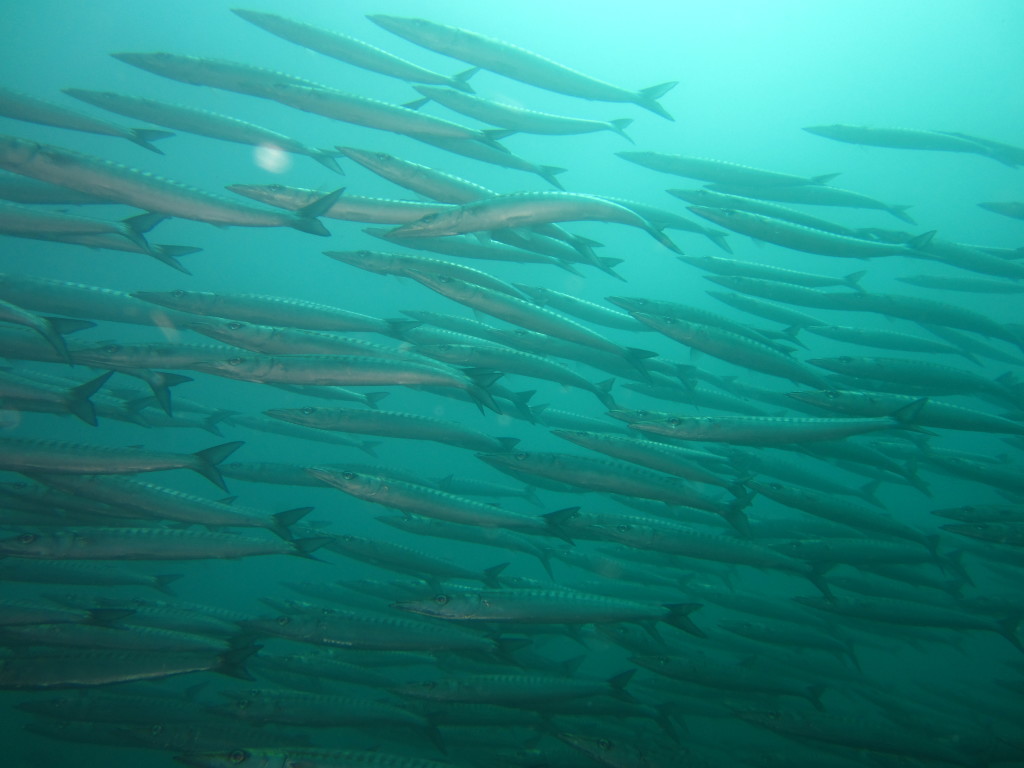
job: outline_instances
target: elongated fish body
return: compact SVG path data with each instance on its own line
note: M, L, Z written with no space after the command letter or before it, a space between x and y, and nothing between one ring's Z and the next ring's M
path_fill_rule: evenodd
M607 408L614 404L609 391L611 382L605 382L608 387L590 382L566 366L539 356L513 349L495 346L440 344L436 345L418 345L412 348L414 352L452 365L476 368L492 368L503 372L550 380L564 385L578 388L593 393Z
M834 358L821 358L807 361L811 364L837 373L860 378L910 384L925 390L936 390L936 394L985 392L998 397L1008 398L1009 393L996 382L965 370L933 362L898 358L841 356Z
M38 233L52 235L115 234L145 244L140 235L124 223L29 207L12 203L0 203L0 233L13 235Z
M198 768L232 768L240 765L239 758L241 754L245 768L363 768L447 768L450 763L377 751L321 750L299 747L286 749L272 748L250 748L243 750L200 752L191 752L175 757L179 762Z
M736 259L727 259L716 256L676 256L679 260L696 267L716 274L735 275L772 281L808 288L830 288L834 286L843 286L860 290L856 285L866 272L862 271L852 272L839 278L827 275L788 269L770 264L762 264Z
M230 355L235 351L230 347L221 345L196 345L164 343L128 344L106 343L95 345L75 345L71 352L72 359L75 363L114 370L158 368L188 368L197 362L216 361Z
M746 445L768 445L836 440L855 435L904 427L906 423L894 417L882 418L856 418L842 419L758 416L700 416L670 415L658 421L642 421L630 423L630 428L648 434L655 434L675 439L730 443Z
M1024 479L1017 465L1013 464L1002 465L993 463L989 460L981 461L961 456L945 456L930 452L924 456L929 463L951 473L997 488L1002 489L1016 496L1024 495Z
M273 418L318 429L410 439L428 440L479 451L495 451L508 450L519 440L512 438L494 438L465 426L461 422L436 418L413 413L372 410L336 408L323 408L308 406L302 408L269 410L264 413Z
M376 224L402 224L416 220L431 213L440 212L450 207L444 204L343 195L322 215L327 218ZM236 184L227 186L228 190L263 203L293 211L298 210L316 201L322 194L315 190L277 185L247 185Z
M0 632L6 643L14 647L39 646L106 649L143 652L150 651L176 652L199 651L223 652L227 650L227 643L223 640L156 628L134 626L114 627L64 623L2 628Z
M932 238L928 243L920 247L917 255L964 270L1016 280L1024 279L1024 265L1012 259L990 253L979 247L955 242L939 240Z
M387 477L323 467L309 469L311 475L330 485L351 495L411 514L452 523L456 523L484 528L498 528L543 534L554 533L554 528L542 517L517 514L497 507L433 488Z
M444 370L433 364L424 364L408 361L356 356L325 355L255 356L234 356L225 360L197 363L193 366L194 370L240 380L255 382L331 386L379 386L398 385L416 388L430 386L463 389L476 400L496 410L487 392L467 376L454 369Z
M1000 504L974 504L936 510L932 510L931 514L936 516L968 523L1024 523L1024 505Z
M510 589L473 592L447 593L421 600L400 601L394 604L396 608L418 614L451 620L464 621L581 624L594 623L635 622L641 623L663 621L681 623L678 619L697 608L698 604L688 604L681 610L668 606L610 597L563 589Z
M556 255L547 254L497 242L482 243L470 235L456 236L441 238L402 238L388 236L387 230L367 228L364 232L392 244L398 244L414 249L450 256L488 261L506 261L516 263L532 263L553 265L577 275L580 274L571 266L572 262L583 261L577 252L567 246Z
M963 351L948 344L910 334L883 329L867 328L856 326L808 325L801 328L806 332L834 340L878 348L917 352L952 354L961 355Z
M449 261L410 254L360 250L344 252L328 251L323 253L331 258L379 274L401 276L407 276L410 271L448 276L453 277L519 298L523 294L511 285L500 279L480 270Z
M934 399L928 399L915 416L913 421L918 426L1002 434L1024 435L1024 425L1006 418ZM807 403L853 417L879 417L888 415L918 399L913 396L866 391L826 390L825 391L789 393L791 397Z
M621 356L631 358L630 351L611 342L599 334L570 319L527 301L496 292L478 285L473 285L457 279L441 275L437 276L419 272L410 272L409 276L442 295L479 311L525 328Z
M268 325L277 325L310 330L337 331L364 331L386 333L390 329L384 320L319 303L290 298L252 294L222 294L210 292L177 290L164 292L135 292L131 296L167 308L190 313Z
M79 89L63 89L68 95L96 106L126 116L185 132L231 142L255 146L271 146L291 153L309 156L335 172L341 172L333 158L338 152L313 148L287 135L233 117L195 108L109 92L92 91Z
M632 465L594 457L560 453L512 452L503 454L478 454L478 458L498 468L509 468L517 472L539 475L543 478L592 490L656 500L671 505L689 506L717 514L734 526L743 529L745 521L740 508L747 502L739 501L730 505L705 497L679 478Z
M907 319L915 322L972 331L988 337L1001 339L1024 349L1024 339L1014 327L998 322L987 315L964 306L909 295L881 293L843 293L823 291L754 278L734 276L709 276L709 280L734 290L778 301L816 308L872 312L883 315Z
M430 214L416 222L404 225L392 231L397 235L407 237L434 237L580 220L592 220L627 224L642 229L671 250L679 252L676 246L648 222L627 208L596 196L562 192L523 192L496 196L460 206L456 209Z
M634 317L658 331L681 343L742 367L822 388L826 381L803 363L758 341L709 325L702 325L671 317L659 317L642 312L632 312Z
M19 120L85 132L122 138L159 154L164 154L149 142L174 135L168 132L150 129L132 129L33 97L27 94L0 87L0 115Z
M634 103L669 120L673 119L656 100L676 84L671 82L637 91L630 91L593 78L512 44L460 28L442 25L416 18L405 18L375 14L367 17L376 24L418 45L492 72L551 91L589 100Z
M713 291L707 291L708 295L734 308L780 323L789 328L796 329L802 329L808 326L825 324L822 320L806 313L797 311L783 305L758 299L744 294Z
M902 282L920 287L974 293L1015 294L1024 292L1024 284L1007 281L978 278L966 278L959 275L954 276L942 275L917 274L898 277L896 279Z
M207 86L263 98L269 98L268 93L279 83L316 86L314 82L301 78L250 65L221 60L159 52L155 53L116 53L111 55L118 60L161 76L189 84Z
M99 476L78 477L65 475L44 475L38 478L51 487L113 505L138 511L142 516L207 526L255 527L268 529L285 539L291 538L287 526L299 520L302 515L297 511L292 515L272 516L254 508L212 501L203 497L152 484L123 478ZM308 512L311 508L303 508L302 513Z
M485 99L475 95L446 88L427 86L417 86L416 90L429 100L434 101L452 110L486 123L519 133L528 133L546 135L574 135L606 130L614 132L629 139L624 130L633 120L627 119L609 121L605 122L550 114Z
M441 203L459 205L495 195L494 190L434 168L398 158L387 153L370 151L349 147L338 147L339 151L345 156L387 180L410 191Z
M315 211L304 215L245 205L171 180L99 158L54 146L6 136L0 138L0 167L24 175L157 213L206 222L220 226L289 227L321 236L329 236L329 232L315 219ZM330 202L322 200L317 204L327 208Z
M852 748L864 752L895 756L900 759L909 758L939 763L966 766L976 765L978 761L955 737L937 734L934 729L928 729L927 733L909 729L903 725L873 717L863 718L824 713L803 713L779 711L745 711L737 714L740 718L801 742L809 741Z
M823 184L838 174L808 178L754 168L726 161L645 151L630 151L615 153L620 158L653 170L715 183L745 185L760 187L781 187Z
M879 533L916 542L930 548L935 545L922 532L895 519L865 507L850 499L835 498L833 495L775 481L765 482L745 481L745 485L757 492L789 507L863 531Z
M473 129L449 121L423 114L408 108L322 86L276 82L262 95L289 107L339 121L409 136L420 137L424 136L444 140L474 140L486 143L496 143L486 132Z
M963 630L980 630L991 631L1006 637L1020 650L1021 646L1015 635L1015 629L1020 617L1015 617L1009 621L1001 623L987 617L960 610L927 605L914 601L907 601L888 598L858 598L848 597L831 601L814 597L810 598L796 598L799 602L817 609L843 616L890 624Z
M884 211L909 224L915 224L915 220L906 213L907 205L892 205L853 191L822 185L790 186L768 186L721 183L708 186L711 191L730 195L750 197L755 199L798 204L843 207Z
M752 670L741 665L732 665L715 662L706 658L663 655L659 656L632 656L631 661L645 668L664 676L712 688L731 690L748 693L762 693L793 696L808 700L818 709L823 709L820 699L822 691L821 686L805 686L800 679L773 672Z
M542 178L557 189L563 189L556 176L564 172L566 168L536 164L507 150L486 142L440 137L427 134L409 134L411 138L437 148L489 164L535 174Z
M285 554L305 556L314 548L321 544L321 540L305 540L295 543L274 537L256 538L234 534L203 532L181 529L139 528L102 528L74 529L70 528L51 532L26 533L0 541L0 553L10 557L62 560L140 560L145 561L237 558L262 555Z
M110 204L109 200L63 187L5 171L0 171L0 199L27 205L101 205Z
M605 432L591 432L579 430L552 429L553 435L606 455L689 480L731 489L735 489L738 482L734 479L721 477L703 468L691 450L672 445L643 440Z
M382 49L352 37L273 14L234 8L233 13L270 33L288 41L346 63L408 82L441 85L468 91L473 90L465 81L477 71L471 70L452 77L431 71L394 55Z
M940 527L944 530L966 537L1010 547L1024 547L1024 524L1013 522L974 522L968 523L947 524Z
M608 680L580 679L558 677L551 675L523 674L481 674L412 683L398 686L392 690L402 696L433 701L490 703L513 707L532 707L542 702L580 698L620 692L635 670L630 670Z
M863 259L897 255L913 255L913 250L907 247L839 235L744 211L729 210L691 206L688 210L712 222L732 231L785 247L808 253L839 257Z
M496 586L497 575L508 565L504 563L482 571L464 567L455 562L425 554L409 547L381 539L374 539L347 534L333 536L327 547L332 551L347 557L395 572L404 573L436 583L440 579L459 579L482 582L490 586ZM329 474L321 479L328 480Z
M242 649L220 653L215 651L153 652L66 649L42 654L33 654L21 658L0 660L0 689L13 690L37 690L87 687L144 680L152 680L201 671L218 671L245 679L250 679L240 662L254 653L254 649Z
M247 620L239 623L245 628L259 634L318 645L358 650L411 651L467 650L489 652L496 648L495 642L481 635L441 623L426 623L374 612L333 609L319 614L297 614Z
M1009 202L986 202L978 203L978 206L985 210L1004 216L1020 220L1024 220L1024 202L1011 201Z
M782 220L835 234L852 237L860 236L857 230L783 206L741 195L715 191L706 187L697 189L668 189L668 193L695 206L743 211Z
M4 438L0 442L0 464L5 469L21 472L46 472L76 474L128 474L182 468L192 469L223 488L223 483L216 468L217 464L243 445L242 441L228 443L191 454L138 450L60 442Z
M187 314L172 310L166 310L135 298L127 293L97 286L13 273L0 273L0 299L11 301L27 309L37 312L115 322L148 325L169 325L176 326L194 318Z
M253 720L258 722L292 724L313 727L391 725L426 727L428 722L424 717L390 704L360 697L314 694L305 692L250 688L243 690L226 690L219 693L232 700L228 705L207 708L214 712L245 720Z
M610 327L633 331L644 331L649 329L627 314L580 298L569 294L559 292L545 287L516 284L517 289L528 295L539 305L548 306L586 321Z
M991 155L988 148L968 138L949 133L917 129L895 128L883 128L864 126L836 124L802 128L808 133L846 143L901 149L972 153L986 156Z

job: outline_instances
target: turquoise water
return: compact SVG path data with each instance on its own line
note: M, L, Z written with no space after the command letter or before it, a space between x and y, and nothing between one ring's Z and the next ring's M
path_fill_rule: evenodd
M596 120L631 118L630 143L610 132L565 136L512 135L501 143L532 162L568 169L558 177L568 191L622 197L685 214L665 189L700 184L624 162L613 153L638 150L713 158L805 177L840 173L831 184L911 209L912 227L877 209L801 208L846 227L932 231L941 239L1009 250L1022 246L1022 222L977 208L978 202L1022 200L1020 172L975 154L906 151L833 142L804 132L801 127L835 123L958 132L1020 146L1021 9L1016 2L686 3L637 2L615 11L584 3L341 3L261 5L264 10L351 35L441 73L452 75L469 66L396 38L363 15L421 16L505 40L630 90L679 80L659 102L676 118L671 123L632 104L587 102L481 71L470 80L478 95L538 110ZM109 53L162 51L250 63L398 105L416 97L410 84L346 65L272 36L212 2L70 4L44 1L7 8L0 34L2 85L101 116L58 92L67 87L113 91L221 112L286 133L315 147L346 146L394 154L505 192L550 189L535 175L476 162L399 136L299 112L273 102L160 78L111 58ZM672 648L692 658L708 657L741 669L761 664L805 685L823 685L827 713L865 717L908 731L919 742L948 739L968 745L954 754L964 764L982 764L978 753L1005 761L1020 744L1020 656L993 632L933 630L909 639L896 626L836 623L834 631L855 646L864 674L849 681L850 666L813 650L780 657L778 647L738 642L717 623L745 616L708 603L692 618L710 637L701 640L660 625ZM383 318L420 308L508 326L403 279L373 275L323 257L322 250L388 249L355 222L325 219L329 240L282 228L221 228L179 218L160 223L148 240L203 248L183 259L190 277L145 256L5 237L1 270L129 291L193 290L297 297ZM843 747L823 753L812 739L786 740L740 719L736 711L771 709L814 714L808 701L709 688L683 702L643 684L658 677L641 669L627 688L645 706L665 701L680 742L673 742L652 718L609 714L545 719L553 728L443 729L451 762L468 765L596 765L551 736L550 729L609 734L619 744L639 745L652 766L681 746L689 759L715 765L871 762L870 754ZM514 484L460 447L374 436L376 460L354 449L264 434L222 422L219 437L196 429L148 428L101 418L98 428L52 414L4 411L5 435L190 453L227 440L246 441L230 461L307 464L375 461L428 479L449 475ZM275 157L283 165L270 171L252 148L182 133L159 142L163 157L115 139L0 118L0 132L95 155L212 191L237 183L289 185L356 195L413 199L413 195L343 158L344 178L301 156ZM603 304L607 295L641 296L705 308L757 329L782 327L725 307L707 294L709 283L638 228L581 221L565 228L604 244L598 255L617 258L624 283L584 265L577 276L553 266L464 261L508 282L539 285ZM286 557L130 564L144 574L181 573L177 599L270 616L260 597L294 597L282 582L407 578L326 552L321 563ZM272 512L309 505L323 530L398 542L477 570L510 561L504 575L549 581L536 558L398 532L373 520L388 511L335 490L227 481L238 502ZM1001 323L1021 322L1016 295L942 292L905 285L894 278L917 273L978 276L924 260L895 257L867 262L801 253L732 234L734 258L836 276L865 269L864 290L934 298L978 311ZM10 765L171 765L174 751L138 751L116 730L94 746L30 733L17 703L62 694L13 691L2 694ZM940 553L984 545L940 531L934 508L1008 501L999 487L952 476L916 458L908 464L930 487L931 498L906 485L884 481L876 493L890 515L928 534L941 533ZM490 435L519 437L521 450L589 454L549 435L547 428L397 385L380 404L386 409L451 419ZM197 373L173 396L247 414L311 404L311 398ZM550 663L584 656L578 677L600 679L633 668L627 652L585 629L583 637L537 636L528 650ZM669 360L778 392L804 387L691 351L659 334L598 329L617 343L650 350ZM422 733L382 729L306 728L301 734L323 748L375 749L434 760L446 759ZM1021 568L968 552L963 561L974 582L959 593L968 598L1019 596ZM817 593L805 579L736 565L731 576L736 589L782 603ZM592 394L510 374L500 381L514 391L537 390L530 402L608 420ZM542 510L519 498L483 499L528 516L579 504L586 512L627 510L600 493L539 491ZM206 343L186 330L101 322L74 341ZM158 690L178 696L199 682L194 711L225 701L217 691L275 684L200 673L164 681ZM1018 468L1018 449L994 434L938 429L928 445L1001 457ZM430 679L477 671L516 672L509 666L478 667L444 656L437 664L393 671L397 679ZM849 355L901 356L802 334L797 359ZM709 416L713 410L655 400L623 388L620 376L611 393L622 406ZM826 322L925 334L909 321L823 310ZM198 476L176 471L143 478L215 500L224 495ZM907 354L994 378L1017 367L990 359L977 367L960 357ZM809 520L802 514L758 496L746 511L750 520ZM698 234L667 230L687 255L727 255ZM867 478L814 459L795 459L845 486L859 487ZM949 402L1001 415L1013 410L1005 403L949 395ZM634 583L636 600L705 603L685 588L672 600ZM9 582L12 597L38 599L59 589ZM85 379L84 369L13 361L17 366ZM555 563L558 584L581 584L587 573ZM116 221L137 211L111 205L82 212ZM262 640L275 654L318 650L277 640ZM367 701L394 696L376 689L338 689ZM430 104L424 112L471 126L472 120ZM611 374L573 363L592 382ZM954 578L930 564L919 571L933 578ZM602 543L580 540L577 549L594 552ZM719 488L697 485L706 495L727 498ZM1021 354L1007 343L986 340L1008 354ZM352 334L380 343L399 343L374 334ZM110 385L141 387L118 374ZM521 672L538 664L523 655ZM782 408L758 403L771 416Z

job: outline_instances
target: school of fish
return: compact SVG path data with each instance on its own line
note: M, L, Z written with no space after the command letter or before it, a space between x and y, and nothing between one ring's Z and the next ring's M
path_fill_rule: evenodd
M36 274L31 265L0 275L0 391L5 427L0 443L0 687L9 737L67 760L84 744L110 764L278 768L574 768L952 766L1024 765L1024 380L1024 330L957 300L965 295L1005 302L1024 291L1024 249L946 241L940 221L917 225L907 208L837 186L833 169L812 177L679 153L679 147L628 147L633 120L674 120L672 71L661 84L607 83L506 41L435 21L378 14L347 20L345 33L259 10L233 9L236 20L346 69L407 82L410 103L390 103L257 65L174 52L112 52L153 79L145 95L68 87L61 95L0 88L0 233L73 258L97 248L113 259L153 259L178 272L180 288L121 290ZM288 229L288 249L330 261L341 281L332 304L266 287L257 293L234 290L229 274L190 278L207 225ZM332 189L222 180L226 193L175 180L175 133L309 157L337 179ZM1008 175L1024 163L1024 148L959 132L834 124L804 127L812 137L893 152L966 153ZM603 133L624 147L599 159L618 169L641 166L649 189L609 197L571 188L572 170L531 162L513 141ZM272 102L290 111L289 133L162 98L167 80ZM402 156L364 146L313 147L300 138L306 125L326 120L408 137ZM564 115L489 98L482 72L564 96ZM835 207L888 214L911 230L840 226L827 218ZM905 292L872 287L876 258L912 265ZM637 246L631 255L573 230L576 222L605 222ZM463 178L418 155L421 144L470 159L480 174ZM665 272L664 292L636 297L628 280L638 266ZM703 283L721 313L680 300L669 280ZM982 660L969 685L927 662L937 658ZM156 244L166 219L193 221L194 243ZM355 277L379 285L371 315L343 289ZM394 53L360 41L357 30L369 21L395 36ZM571 116L578 99L604 103L618 118L601 121ZM964 201L997 215L1024 220L1024 202ZM406 309L391 293L396 279L420 291L425 309ZM82 132L110 139L103 156L75 148ZM450 58L442 72L416 65L417 47ZM806 272L771 263L782 248L801 255ZM66 130L60 145L33 139L33 125ZM169 161L151 174L144 149ZM391 200L360 189L390 183Z

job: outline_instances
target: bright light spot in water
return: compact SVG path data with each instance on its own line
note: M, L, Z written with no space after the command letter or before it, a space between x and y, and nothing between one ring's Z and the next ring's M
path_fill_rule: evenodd
M263 169L273 173L282 173L288 170L291 166L291 159L289 155L280 148L274 145L265 144L257 146L254 152L255 160L256 164Z

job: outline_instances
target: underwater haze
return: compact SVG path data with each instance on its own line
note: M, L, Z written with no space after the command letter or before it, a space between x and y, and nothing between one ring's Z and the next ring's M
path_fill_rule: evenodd
M1023 7L1011 0L878 2L553 3L271 2L70 3L40 0L5 7L0 39L0 583L0 699L7 767L167 765L329 768L775 766L1024 766L1024 360Z

